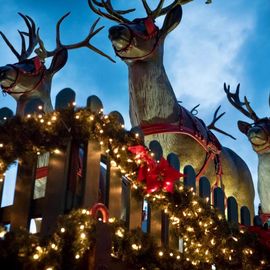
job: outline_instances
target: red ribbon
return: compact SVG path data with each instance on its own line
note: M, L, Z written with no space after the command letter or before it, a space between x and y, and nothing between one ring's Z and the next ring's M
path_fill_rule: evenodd
M154 160L145 147L141 146L134 146L127 149L137 156L134 158L143 162L140 166L138 173L138 181L142 182L145 181L146 183L146 187L147 193L151 193L159 190L163 190L167 192L173 192L174 186L174 182L184 175L182 174L171 166L170 165L167 160L163 158L159 161Z

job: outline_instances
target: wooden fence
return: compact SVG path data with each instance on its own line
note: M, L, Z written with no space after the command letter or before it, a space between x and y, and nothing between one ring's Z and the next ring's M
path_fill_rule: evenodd
M66 141L66 146L64 150L52 153L44 158L31 157L25 162L18 166L15 192L13 205L0 208L0 222L4 224L10 224L11 228L23 227L29 228L31 220L35 220L41 235L48 235L54 230L58 216L67 212L74 208L90 208L99 201L108 207L110 215L125 221L129 229L140 227L145 231L152 233L161 245L170 245L168 216L160 211L147 209L147 218L142 221L142 212L145 205L144 200L138 201L132 193L129 180L122 176L118 168L111 166L109 158L102 152L99 141L89 139L87 145L75 143L71 140ZM229 222L238 223L249 226L252 221L248 207L242 206L239 212L237 202L234 197L225 198L223 190L218 187L211 192L210 183L206 177L201 177L196 191L195 172L191 166L185 166L184 171L184 186L191 187L203 198L209 198L209 203L215 206L221 213L225 214ZM75 101L75 92L70 89L64 89L57 95L55 109L64 108ZM90 96L87 101L87 106L93 111L98 111L103 108L101 101L95 96ZM149 146L158 159L162 154L162 149L158 141L152 141ZM168 162L179 171L180 163L176 155L172 153L168 157ZM80 155L83 161L81 176L76 173L78 169L73 161ZM0 110L0 119L12 116L9 109L4 108ZM47 166L47 173L44 177L37 179L37 172ZM123 117L117 112L112 113L118 116L119 121L123 123ZM0 183L0 200L3 192L3 183L6 181ZM238 215L240 211L240 222Z

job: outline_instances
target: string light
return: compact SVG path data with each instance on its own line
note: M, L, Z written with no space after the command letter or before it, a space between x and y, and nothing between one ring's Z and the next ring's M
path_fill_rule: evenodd
M145 194L143 182L137 181L136 166L144 165L145 162L141 156L137 161L132 155L127 155L128 151L126 146L138 143L134 138L129 137L131 144L128 140L123 142L119 140L119 135L115 131L115 136L109 135L108 131L112 130L113 125L106 124L110 117L106 116L93 115L88 112L80 111L79 113L75 111L72 117L63 120L74 130L81 129L72 127L68 120L72 121L77 115L82 121L74 121L80 126L81 122L86 125L83 121L88 120L87 124L91 130L91 135L100 140L100 144L103 146L110 158L111 164L118 168L130 178L132 188L137 190L137 193L145 195L144 198L168 214L170 225L173 224L177 232L177 236L184 240L184 245L187 252L183 256L183 260L189 261L195 266L199 264L199 261L213 263L214 258L213 253L224 254L227 260L236 259L239 249L234 242L242 242L237 240L246 235L245 231L241 230L242 236L235 236L227 235L225 230L220 229L225 223L224 216L216 214L211 208L209 204L205 205L209 198L200 201L195 193L193 189L187 190L180 184L177 185L174 195L176 201L170 201L170 196L161 191L153 194ZM83 257L84 252L89 248L89 233L90 224L77 222L75 231L76 233L73 257L77 260ZM55 243L49 244L48 248L37 248L31 258L35 260L41 260L48 252L61 252L61 243L69 235L70 229L67 225L63 223L64 227L58 229L58 238L54 238ZM111 218L109 222L114 229L114 237L119 241L129 241L133 257L144 245L128 238L130 232L125 231L124 227L117 227L115 219ZM42 120L48 124L40 128L48 133L56 127L61 128L66 132L61 121L58 126L55 122L58 118L62 120L62 113L54 113L50 115L33 116L28 122ZM160 250L154 255L164 260L169 257L179 260L181 259L180 255L175 256L177 250L170 252ZM251 248L247 245L243 250L243 254L249 258L254 255L255 249ZM89 220L89 210L84 209L78 211ZM40 155L42 147L35 148L36 153ZM120 130L119 124L116 124L113 130ZM117 252L116 247L112 254L117 257ZM90 124L88 119L97 121ZM264 264L264 260L260 260L260 264ZM139 138L139 133L134 136ZM50 152L55 149L51 147ZM229 239L233 239L233 241L226 241ZM202 238L197 238L198 234ZM235 244L230 246L230 242ZM153 152L149 155L154 156ZM132 170L128 169L130 165ZM50 270L51 266L46 269ZM185 257L187 253L189 257Z

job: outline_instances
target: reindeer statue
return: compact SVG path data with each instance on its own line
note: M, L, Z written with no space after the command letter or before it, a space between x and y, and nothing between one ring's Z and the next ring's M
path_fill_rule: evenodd
M16 50L5 35L1 31L0 34L8 46L15 55L19 62L14 64L9 64L0 68L0 85L4 93L11 95L16 100L17 104L16 114L22 116L32 113L38 110L39 105L42 106L42 111L46 113L52 111L53 109L50 96L52 79L55 74L66 65L68 55L68 50L84 47L86 47L100 54L113 61L110 57L92 45L90 43L91 38L104 28L103 27L95 28L99 20L96 20L90 29L90 31L86 38L82 41L71 45L62 45L60 37L60 26L62 22L70 13L65 14L57 23L56 28L56 48L50 52L46 50L42 41L39 36L39 31L31 17L19 13L27 26L28 32L19 31L22 42L21 53ZM40 178L39 171L47 167L49 162L49 153L46 153L38 156L36 175L36 179ZM45 65L45 58L53 57L51 63L48 69ZM42 181L42 188L44 189L47 181ZM37 55L33 58L29 58L34 51ZM28 48L26 48L26 38L30 39L29 40ZM43 178L47 177L43 172L42 177ZM35 49L38 44L39 48Z
M200 119L178 104L177 100L165 71L163 64L164 41L168 33L172 31L181 21L182 13L181 5L190 1L178 0L163 8L164 0L160 0L156 9L151 10L146 1L142 1L147 14L147 18L141 18L130 21L123 16L123 11L118 11L113 8L110 0L99 2L95 0L87 0L90 7L96 14L121 24L109 28L109 36L116 54L121 59L127 64L129 76L130 116L132 125L140 127L146 136L146 143L154 139L161 143L165 154L173 152L179 156L181 161L181 168L189 164L193 166L197 174L197 180L200 176L205 175L212 180L212 187L222 184L227 196L235 196L240 206L246 205L253 212L254 189L251 175L247 166L242 159L231 150L221 146L216 138ZM155 24L155 18L165 15L163 26L159 29ZM134 10L126 10L129 12Z
M230 86L226 86L224 83L224 90L230 103L238 110L253 121L252 124L242 121L238 121L238 126L239 130L247 136L252 146L253 150L257 153L259 161L258 168L258 192L261 203L263 213L270 214L270 138L270 119L267 117L263 118L259 118L251 107L249 102L245 96L244 98L244 102L241 102L239 97L240 85L239 83L237 87L235 93L230 92Z
M62 45L60 38L60 24L70 13L65 14L58 22L56 28L56 43L57 47L52 51L46 51L42 41L39 36L39 29L37 29L33 20L28 16L19 13L25 22L28 29L28 33L19 31L22 41L21 53L19 54L4 34L1 31L0 34L8 46L15 55L19 62L14 64L9 64L0 68L0 85L4 92L9 94L17 101L17 107L16 114L23 116L31 109L32 104L36 105L40 103L42 106L44 112L52 111L51 97L50 96L52 79L56 72L63 68L67 61L68 54L67 53L68 50L82 47L86 47L110 59L111 61L111 58L89 43L91 38L104 28L102 27L95 30L95 27L98 22L98 20L94 23L90 30L89 35L82 41L78 43L70 45ZM50 67L47 69L44 63L46 58L53 57ZM29 59L29 56L33 53L34 49L39 44L40 48L36 49L37 56ZM26 47L25 36L29 38L29 44L27 50Z

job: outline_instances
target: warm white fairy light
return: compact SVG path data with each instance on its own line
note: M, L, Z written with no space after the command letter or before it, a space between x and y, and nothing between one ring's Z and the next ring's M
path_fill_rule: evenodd
M122 228L121 228L117 229L117 231L115 232L115 236L116 235L121 238L125 237L124 236L125 230Z
M34 254L33 257L34 260L38 260L39 259L39 255L38 254Z
M109 223L113 223L117 220L116 219L115 217L111 217L113 218L109 218L108 222L109 220Z
M57 250L58 249L56 244L54 243L52 243L51 246L52 249Z
M58 149L54 149L53 153L54 152L56 154L60 154L62 152Z
M85 239L86 238L86 234L85 233L81 233L80 236L81 239Z
M141 249L141 245L133 244L131 245L132 249L137 251Z

